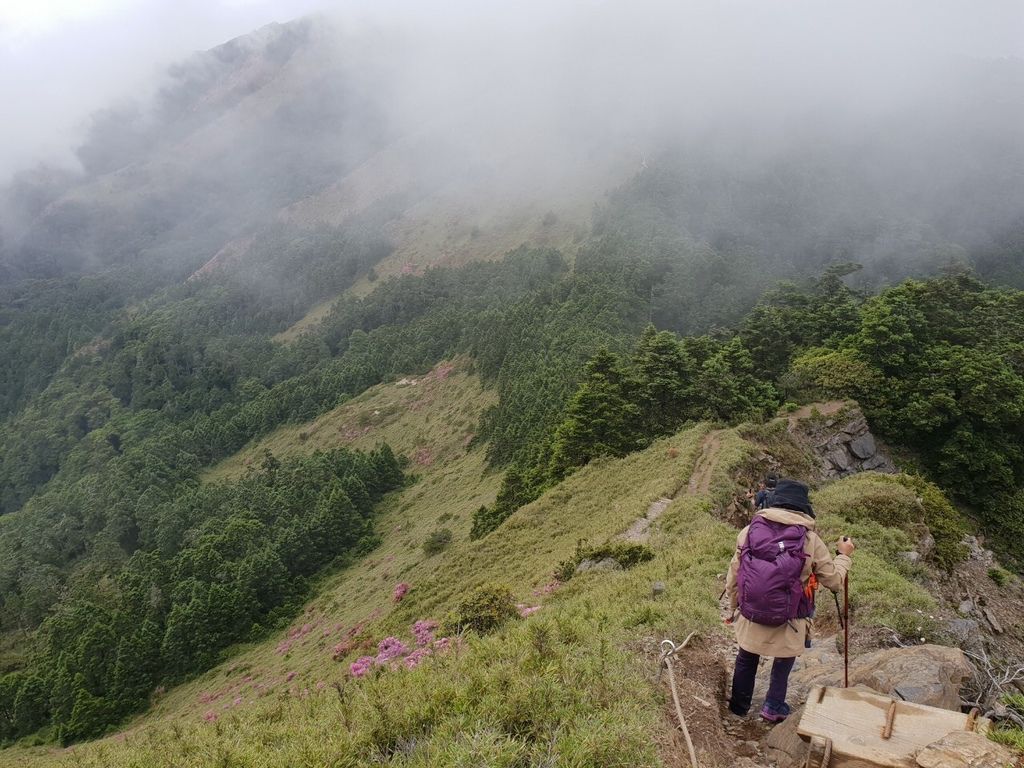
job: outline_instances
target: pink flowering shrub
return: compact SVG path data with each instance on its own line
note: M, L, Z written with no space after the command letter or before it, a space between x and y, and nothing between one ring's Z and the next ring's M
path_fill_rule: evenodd
M212 722L217 721L218 717L217 713L212 710L209 710L203 714L203 720L207 722Z
M292 671L287 674L286 678L286 682L290 682L295 678L297 673L294 671Z
M236 696L233 700L233 706L238 706L242 704L244 699L240 696Z
M350 665L350 674L354 677L364 677L370 670L374 663L374 657L364 656L359 658Z
M412 627L412 632L417 646L427 646L434 640L434 632L439 624L435 621L430 619L416 621Z
M517 604L517 609L521 617L525 618L540 610L540 606L527 606L524 604Z
M420 665L422 660L431 654L431 650L428 646L422 648L418 648L411 652L404 660L405 666L409 669L413 669Z
M395 586L393 593L393 599L396 603L401 601L409 590L410 585L404 582L401 582Z
M380 641L378 645L378 654L374 662L378 664L383 664L398 657L405 655L407 651L407 647L402 641L395 637L389 636Z
M283 655L289 652L292 646L292 640L283 640L276 648L276 654Z

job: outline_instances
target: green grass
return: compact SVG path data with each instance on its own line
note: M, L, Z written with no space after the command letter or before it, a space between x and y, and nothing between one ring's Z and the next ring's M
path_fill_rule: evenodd
M914 568L899 553L913 549L914 541L909 533L901 527L886 525L884 520L910 527L915 522L913 513L921 514L914 493L892 477L865 472L829 485L811 496L819 519L818 531L831 549L842 534L852 536L857 545L849 583L851 608L860 623L889 627L905 637L927 637L935 631L934 622L930 617L936 611L936 603L925 588L913 580Z
M724 641L718 618L719 580L733 552L736 530L720 520L714 510L736 490L737 477L759 448L735 431L693 427L623 459L594 461L517 513L483 540L468 540L471 511L493 499L499 475L486 470L481 449L464 449L464 428L452 422L452 414L481 409L489 399L472 376L459 368L411 394L411 386L384 385L309 425L279 431L264 441L276 452L311 450L346 438L352 424L368 423L373 429L352 441L386 439L407 453L427 446L444 459L420 465L418 482L387 499L380 517L381 548L354 566L323 578L306 610L291 628L302 635L288 644L288 632L234 653L220 668L163 696L149 713L119 735L68 750L14 750L4 756L29 766L352 766L378 763L397 766L542 765L601 766L659 766L655 735L663 728L664 692L651 684L650 661L635 651L640 637L681 639L694 629L714 643ZM883 490L886 504L903 499L904 485L854 477L828 486L814 495L824 537L850 533L860 542L850 585L853 607L861 625L882 624L914 634L934 604L897 553L910 545L909 534L856 511ZM362 654L373 655L378 640L392 634L412 646L411 625L422 618L442 622L474 590L493 583L507 587L522 606L538 609L528 619L514 618L485 638L468 633L449 651L436 653L414 669L380 669L359 680L348 676L349 663ZM626 530L656 499L678 495L652 529L647 544L656 556L627 570L580 574L551 590L552 575L559 563L573 556L581 539L598 546ZM453 532L452 544L429 558L421 544L442 523ZM236 473L265 446L257 444L215 470L215 477ZM354 628L353 644L335 660L334 646ZM410 585L401 603L391 600L397 582ZM715 446L712 467L702 457L702 444ZM665 582L664 594L652 598L651 584Z
M462 358L440 364L426 374L409 376L394 382L376 386L306 424L282 426L206 471L204 481L240 477L250 465L258 464L267 449L276 454L304 453L341 446L366 449L386 441L398 455L406 455L412 461L408 471L432 479L444 474L445 467L462 456L475 432L482 412L497 401L495 393L482 388L478 378L469 372L470 362Z

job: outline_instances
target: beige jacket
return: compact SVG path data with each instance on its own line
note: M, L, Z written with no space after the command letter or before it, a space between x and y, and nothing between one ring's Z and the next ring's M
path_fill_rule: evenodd
M737 547L730 565L726 585L730 608L737 617L734 623L738 646L751 653L780 658L799 656L805 651L805 639L810 630L811 621L807 619L796 619L782 626L774 627L754 623L736 612L738 606L737 577L739 566L739 555L747 539L749 525L741 531L737 538ZM834 591L842 590L844 577L849 572L852 562L849 556L839 555L833 559L827 547L814 529L815 520L800 513L784 509L770 508L757 513L771 521L789 525L803 525L809 529L805 542L805 552L810 556L806 559L801 577L805 587L813 571L821 586Z

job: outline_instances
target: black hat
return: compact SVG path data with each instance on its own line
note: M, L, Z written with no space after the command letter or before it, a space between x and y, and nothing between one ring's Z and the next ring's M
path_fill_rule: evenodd
M770 489L774 489L778 483L779 477L777 473L773 472L766 475L765 481L766 487Z
M808 493L808 487L804 484L797 481L786 479L779 479L770 499L770 506L788 509L800 512L814 518L815 513L810 503Z

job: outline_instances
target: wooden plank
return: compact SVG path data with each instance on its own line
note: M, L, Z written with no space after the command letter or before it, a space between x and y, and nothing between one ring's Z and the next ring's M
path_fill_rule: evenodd
M965 714L893 699L867 690L816 687L810 694L798 727L798 733L806 739L816 735L833 740L833 766L876 766L880 768L916 768L915 754L921 749L952 731L966 730L968 718ZM891 732L888 738L883 738L889 712L895 702ZM982 733L987 727L987 721L979 717L978 728Z

